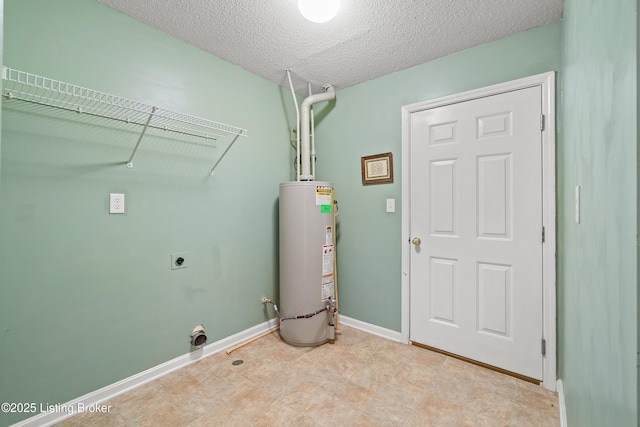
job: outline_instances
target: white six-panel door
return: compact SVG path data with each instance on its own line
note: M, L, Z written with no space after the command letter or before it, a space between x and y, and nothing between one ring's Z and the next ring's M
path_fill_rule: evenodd
M543 334L542 207L542 173L541 88L538 86L415 112L410 115L410 232L413 243L410 256L410 340L536 379L542 379L543 360L541 346Z

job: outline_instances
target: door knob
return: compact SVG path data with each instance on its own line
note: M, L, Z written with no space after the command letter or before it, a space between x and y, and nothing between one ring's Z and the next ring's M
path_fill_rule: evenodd
M412 244L416 245L420 245L421 243L421 239L418 237L414 237L411 242L412 242Z

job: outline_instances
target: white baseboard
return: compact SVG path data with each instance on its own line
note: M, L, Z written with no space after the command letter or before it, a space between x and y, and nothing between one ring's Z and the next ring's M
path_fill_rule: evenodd
M560 378L557 381L557 390L559 401L560 417L561 427L568 427L566 415L566 407L564 391L563 382Z
M393 341L402 342L402 337L400 332L395 331L388 329L375 325L351 318L343 315L339 315L339 322L347 326L367 332L371 334L379 336Z
M58 406L60 410L55 409L51 412L44 412L13 425L13 427L49 427L76 414L78 408L91 408L142 385L159 378L169 373L243 342L277 326L277 320L273 319L260 324L186 354L178 357L122 380Z

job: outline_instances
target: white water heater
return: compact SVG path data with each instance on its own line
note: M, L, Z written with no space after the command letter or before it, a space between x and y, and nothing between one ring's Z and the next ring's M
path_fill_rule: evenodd
M335 302L334 241L335 231L333 227L334 221L333 188L331 183L318 181L295 181L280 184L279 203L279 240L280 282L279 300L280 310L280 335L285 342L297 346L316 346L335 339Z

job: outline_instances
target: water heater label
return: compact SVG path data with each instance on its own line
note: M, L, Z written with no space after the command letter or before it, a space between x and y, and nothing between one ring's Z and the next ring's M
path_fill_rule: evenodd
M333 244L323 245L323 265L322 282L321 297L322 301L326 301L330 298L335 299L334 292L334 248Z
M330 209L332 202L332 186L316 186L316 205L328 205Z
M324 276L331 274L333 274L334 258L334 248L332 243L327 245L323 245L323 275Z
M333 244L333 227L331 226L327 226L325 230L325 245L329 245Z
M333 275L330 275L326 277L323 277L322 282L322 293L321 297L322 301L326 301L330 298L335 300L334 291L334 282Z

